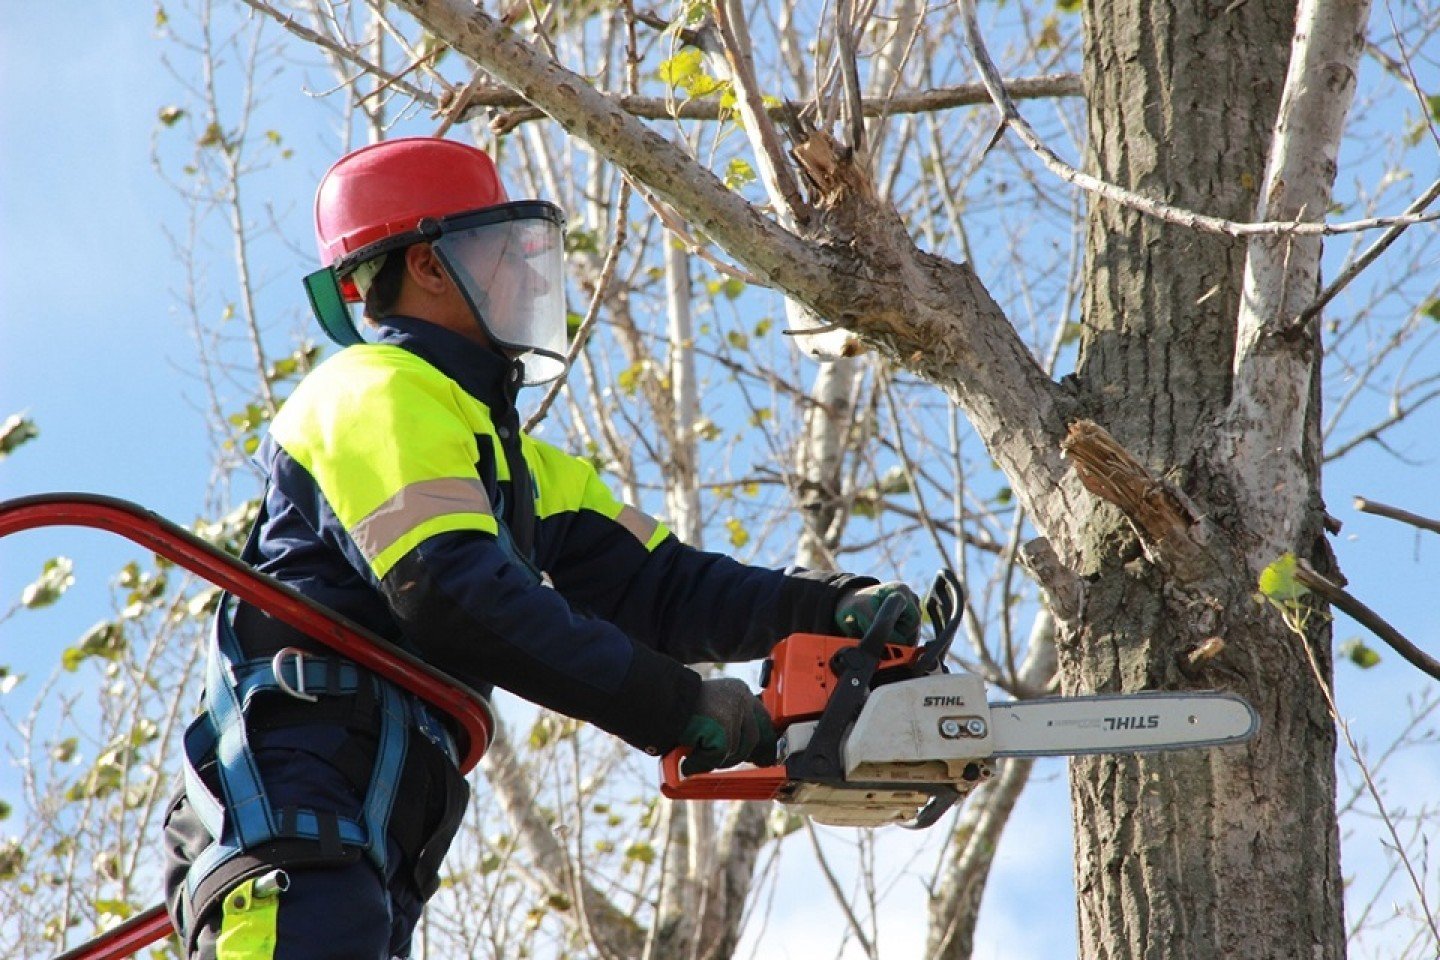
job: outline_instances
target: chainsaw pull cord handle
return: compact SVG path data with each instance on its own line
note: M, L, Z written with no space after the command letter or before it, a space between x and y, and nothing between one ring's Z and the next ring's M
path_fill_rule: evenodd
M914 665L915 674L922 676L933 674L943 669L943 662L955 638L964 615L965 591L957 575L950 568L942 568L937 574L925 602L925 607L935 633L934 639L924 646Z

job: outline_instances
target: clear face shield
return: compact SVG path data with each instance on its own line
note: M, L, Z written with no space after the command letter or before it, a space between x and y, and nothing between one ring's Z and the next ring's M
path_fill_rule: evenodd
M396 236L356 252L349 263L343 261L307 276L304 282L314 313L330 338L343 346L365 342L355 328L347 302L360 299L353 285L368 286L383 257L418 242L429 241L492 343L498 348L523 360L525 385L542 384L565 373L567 341L563 256L563 214L556 205L542 201L520 201L432 220L422 220L414 232Z
M520 358L524 365L524 383L530 385L551 381L565 372L567 343L563 256L563 217L558 207L542 201L521 201L440 220L438 236L427 237L494 345ZM423 225L420 232L428 234L435 232Z

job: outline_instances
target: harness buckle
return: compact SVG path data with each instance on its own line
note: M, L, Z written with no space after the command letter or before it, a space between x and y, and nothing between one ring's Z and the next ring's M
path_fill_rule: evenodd
M305 675L305 662L306 652L297 647L289 646L276 652L271 662L272 672L278 687L289 696L309 702L318 702L318 696L306 692ZM296 685L292 687L286 678L283 670L287 657L293 657L295 665Z

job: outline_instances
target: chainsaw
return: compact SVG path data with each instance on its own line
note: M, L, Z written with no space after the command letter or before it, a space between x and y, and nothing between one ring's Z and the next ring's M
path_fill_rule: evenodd
M992 762L1000 758L1147 752L1218 746L1248 741L1258 729L1258 715L1242 697L1220 692L1146 692L987 703L984 680L972 673L949 672L944 662L963 615L963 592L955 575L947 569L938 576L925 604L935 636L922 646L888 642L904 602L899 596L888 598L861 640L797 632L778 643L762 667L760 697L779 735L777 763L683 776L683 749L670 752L662 761L662 794L676 800L777 800L820 823L843 826L900 825L915 829L928 827L993 774Z

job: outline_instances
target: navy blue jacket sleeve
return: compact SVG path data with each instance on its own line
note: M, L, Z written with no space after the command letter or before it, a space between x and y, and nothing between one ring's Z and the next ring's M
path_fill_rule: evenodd
M744 565L726 555L696 550L669 534L651 550L622 525L592 511L581 511L568 518L562 547L546 566L557 587L574 605L612 622L643 644L685 663L746 661L766 656L775 643L791 632L834 633L836 604L844 590L876 582L872 578L791 569L780 570Z
M700 677L676 660L633 640L613 623L577 614L557 591L539 583L528 568L514 561L493 536L474 532L456 532L430 537L399 561L382 580L381 587L408 641L436 666L473 685L494 684L545 707L591 723L648 752L662 753L676 746L698 696Z

